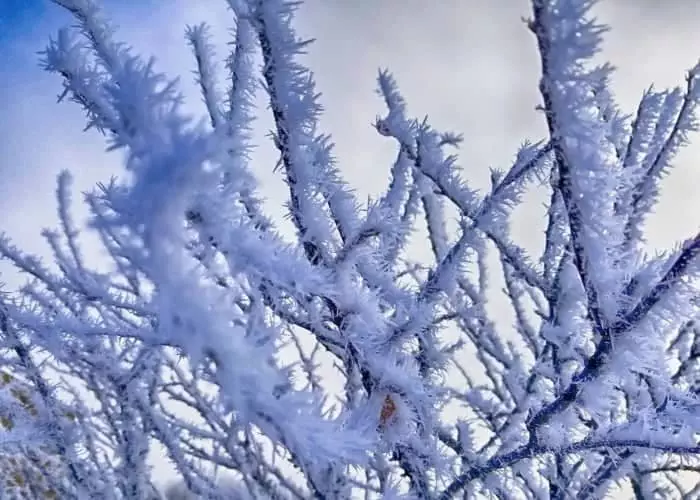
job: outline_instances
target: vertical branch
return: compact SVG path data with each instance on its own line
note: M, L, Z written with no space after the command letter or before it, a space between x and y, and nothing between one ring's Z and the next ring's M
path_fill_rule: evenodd
M192 49L196 62L196 68L195 72L197 85L199 85L201 94L209 116L212 127L216 129L221 126L223 117L221 101L216 82L216 71L214 46L211 42L210 28L205 22L195 26L188 26L186 30L185 36Z

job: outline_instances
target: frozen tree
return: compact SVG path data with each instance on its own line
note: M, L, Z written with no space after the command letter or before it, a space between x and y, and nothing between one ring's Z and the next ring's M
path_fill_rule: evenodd
M35 442L52 448L64 472L47 477L59 498L157 499L148 454L166 453L187 490L196 498L232 498L217 478L221 474L236 481L236 498L581 498L601 498L623 484L639 498L698 498L697 473L700 468L700 361L699 233L659 255L650 255L643 228L678 151L697 127L700 67L689 70L684 88L646 91L629 117L617 108L609 83L612 67L595 63L606 28L592 17L593 0L532 0L529 21L541 62L541 110L548 136L522 145L509 168L492 171L490 190L478 192L463 175L456 154L462 137L410 116L393 76L382 70L377 85L387 111L374 123L381 140L394 142L397 151L386 190L376 199L362 202L345 182L335 162L332 140L320 130L321 105L311 72L298 62L309 43L295 35L293 20L298 3L284 0L229 0L235 31L223 85L207 26L187 29L208 119L196 122L182 112L179 87L121 42L92 0L53 0L74 15L75 27L61 31L43 53L43 67L63 78L63 96L85 109L88 127L105 135L109 149L125 152L125 172L86 195L91 224L110 262L96 268L86 264L80 233L70 214L70 174L60 175L57 192L60 229L43 232L54 257L49 265L0 238L0 255L30 279L23 288L4 294L0 307L3 365L33 388L37 401L34 419L2 433L1 447L17 451ZM267 97L279 161L275 167L288 186L288 213L296 232L290 240L264 211L252 156L255 95ZM509 221L527 189L549 189L542 255L529 253L510 237ZM515 321L511 325L489 314L495 276L502 278ZM417 261L412 250L421 238L429 240L431 261ZM341 376L338 388L320 368L326 362Z

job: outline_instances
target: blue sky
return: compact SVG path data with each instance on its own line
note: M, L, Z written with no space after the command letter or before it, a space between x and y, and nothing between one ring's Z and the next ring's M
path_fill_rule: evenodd
M5 41L16 36L24 30L27 25L31 24L32 20L45 15L47 3L41 0L5 0L0 6L0 41Z
M0 58L0 72L5 73L18 65L22 66L36 62L28 49L33 46L38 50L42 47L45 39L58 27L69 22L69 17L57 6L49 0L1 0L0 5L0 50L2 54ZM139 11L146 13L153 10L153 4L159 0L104 0L100 3L112 12L129 12L133 15Z
M0 54L0 73L4 76L17 74L12 70L29 63L25 49L26 43L37 38L38 32L43 26L48 16L48 11L51 6L45 0L4 0L0 5Z

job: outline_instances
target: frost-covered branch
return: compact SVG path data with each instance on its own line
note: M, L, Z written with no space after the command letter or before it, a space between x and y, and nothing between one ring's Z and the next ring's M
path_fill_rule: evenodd
M149 464L155 453L166 453L186 495L209 499L240 498L439 498L518 495L528 498L599 498L624 482L640 497L664 491L690 499L694 490L683 485L683 474L697 474L700 457L700 291L700 234L657 256L645 252L644 222L657 201L660 181L696 127L697 69L690 70L685 90L647 90L630 121L617 106L610 87L611 66L592 66L606 28L591 17L592 0L532 0L531 29L541 61L540 93L549 137L522 145L508 168L491 170L491 186L481 193L459 167L461 136L412 117L393 77L386 70L379 73L377 90L387 109L374 128L397 145L386 188L377 199L362 203L345 180L321 123L322 106L312 72L299 62L311 42L299 39L293 23L299 3L282 0L228 0L235 28L226 62L221 65L205 23L186 28L206 118L195 122L183 112L177 84L122 42L93 0L53 0L73 16L76 26L61 31L44 52L43 67L63 79L63 94L86 111L87 125L104 133L109 149L123 149L127 174L110 180L84 196L105 260L98 265L88 262L83 235L72 217L69 173L60 174L57 191L59 228L43 231L50 257L45 261L20 249L4 234L0 239L0 254L28 283L3 295L0 304L0 355L9 385L0 385L1 456L21 456L30 491L52 491L62 498L161 499ZM272 118L271 145L279 155L278 171L288 186L287 210L297 232L285 240L265 212L253 163L257 90L264 91ZM512 237L511 218L531 187L548 189L542 255L532 255ZM513 324L492 307L495 298L506 298ZM429 257L416 259L416 241L427 241ZM52 474L41 473L43 456L51 456Z

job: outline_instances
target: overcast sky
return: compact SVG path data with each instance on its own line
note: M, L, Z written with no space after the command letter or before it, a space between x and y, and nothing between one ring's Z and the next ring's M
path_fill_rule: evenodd
M538 65L533 39L520 20L529 9L526 0L309 0L300 12L300 33L318 39L307 59L317 78L327 110L322 122L335 137L340 166L361 194L375 194L386 184L393 148L369 126L376 114L385 112L374 92L377 68L387 67L394 71L412 112L415 116L430 115L434 127L464 132L466 139L462 163L467 177L484 186L489 166L506 167L523 139L539 140L544 130L541 115L536 113ZM39 70L37 53L57 28L69 22L65 14L46 0L0 0L0 227L25 246L39 251L38 230L55 222L53 194L56 174L63 169L72 169L81 190L119 171L119 157L103 155L103 142L94 132L82 133L83 117L76 105L55 103L61 80ZM597 9L602 19L613 26L603 54L619 68L614 84L619 101L630 111L646 86L653 82L659 87L682 84L684 73L700 55L700 3L696 0L609 0ZM157 55L160 69L181 77L193 113L203 110L189 71L194 67L183 37L184 25L211 21L218 40L225 44L232 21L223 0L108 0L103 3L121 29L118 35L144 53ZM649 240L654 247L663 247L697 230L700 220L700 169L696 160L699 142L684 152L673 175L666 181L661 205L649 224ZM278 212L284 192L281 182L271 175L274 159L263 155L255 170L262 180L271 204ZM535 207L517 219L516 234L526 240L532 226L541 226L540 213ZM226 45L221 45L220 56L225 56Z

